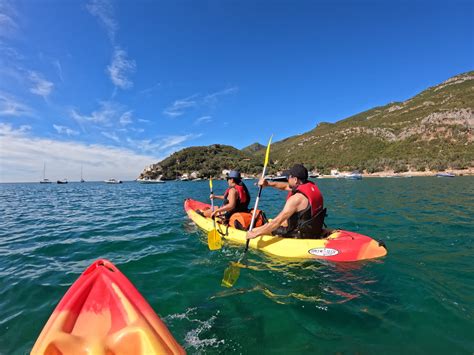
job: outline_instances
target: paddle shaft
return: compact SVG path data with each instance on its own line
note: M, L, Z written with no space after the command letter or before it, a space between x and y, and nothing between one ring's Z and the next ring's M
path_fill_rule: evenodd
M253 212L250 226L249 231L252 231L253 228L255 223L256 216L259 200L262 192L263 186L260 186L259 189L258 194L256 198L255 204ZM250 240L248 239L247 239L244 253L248 251L249 244ZM265 165L263 169L262 176L263 179L265 176L267 166Z
M211 211L214 212L214 198L212 198L211 201ZM215 218L212 218L213 222L213 228L216 229L216 223ZM211 186L210 191L211 195L213 195L213 190ZM212 182L211 183L212 185Z

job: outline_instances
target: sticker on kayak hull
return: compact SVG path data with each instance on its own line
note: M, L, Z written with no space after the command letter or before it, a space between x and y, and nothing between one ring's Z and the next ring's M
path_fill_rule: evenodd
M330 248L314 248L307 251L311 254L317 256L323 256L325 257L337 255L339 252L338 250Z

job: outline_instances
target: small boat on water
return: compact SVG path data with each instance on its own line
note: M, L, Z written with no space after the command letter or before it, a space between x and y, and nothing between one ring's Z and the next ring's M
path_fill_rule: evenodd
M57 180L57 184L67 184L68 182L68 180L66 179L62 179L64 180Z
M39 182L42 184L50 184L52 183L49 179L45 178L45 169L46 167L44 162L43 177L43 179Z
M344 175L345 180L346 179L355 180L361 180L362 178L362 174L357 171L355 171L349 174Z
M83 183L86 181L83 179L83 169L81 164L81 175L80 182Z
M452 178L456 176L455 174L447 172L443 172L445 173L438 173L437 172L436 177L447 177Z
M144 184L160 184L165 183L165 181L158 178L159 179L151 179L147 178L145 179L139 179L135 180L139 183Z
M111 178L107 180L104 180L105 183L110 184L121 184L122 182L121 180L117 180L113 178Z

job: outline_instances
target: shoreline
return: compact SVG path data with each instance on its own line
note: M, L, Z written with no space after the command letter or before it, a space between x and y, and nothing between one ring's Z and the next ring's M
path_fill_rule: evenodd
M436 177L436 174L443 173L452 173L456 175L456 177L461 176L474 176L474 167L466 169L457 169L441 171L422 171L424 172L416 171L411 171L396 173L392 170L385 171L381 172L371 173L361 173L362 177L365 178L378 177L382 178L401 177ZM323 175L317 178L344 178L346 175L352 173L348 171L342 171L337 175Z

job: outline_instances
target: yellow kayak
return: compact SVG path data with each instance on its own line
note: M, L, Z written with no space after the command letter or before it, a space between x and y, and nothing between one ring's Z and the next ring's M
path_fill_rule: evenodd
M269 254L281 257L304 259L324 259L334 261L344 261L349 262L376 258L384 256L388 253L384 244L364 235L353 232L341 230L333 230L326 238L318 239L304 239L284 238L270 235L266 235L250 240L249 247L261 250ZM207 232L211 231L214 227L212 219L204 217L195 211L210 208L209 204L190 199L186 199L184 204L184 208L188 216L198 227ZM241 244L246 244L246 231L240 230L217 223L217 229L221 234L224 239Z

